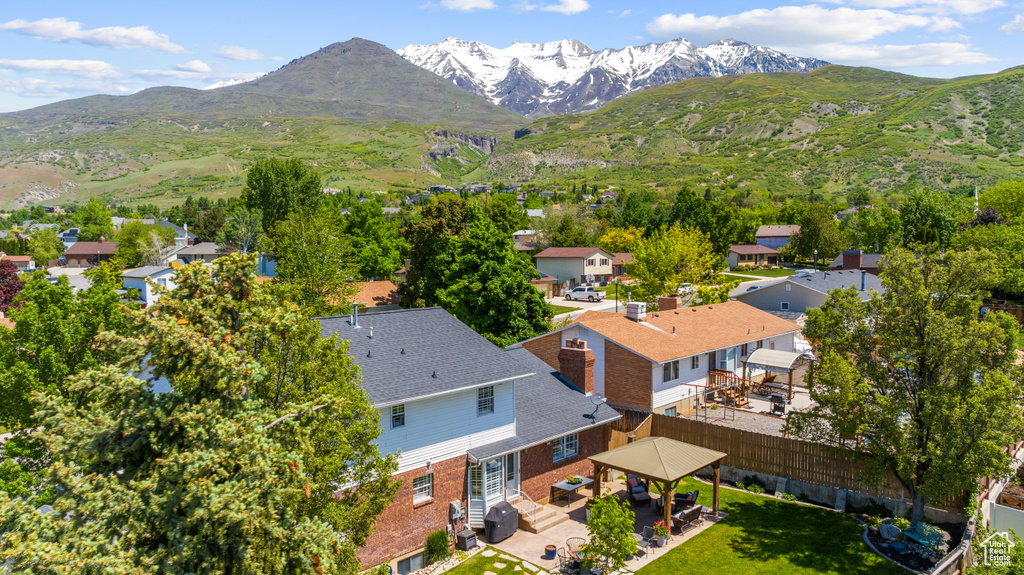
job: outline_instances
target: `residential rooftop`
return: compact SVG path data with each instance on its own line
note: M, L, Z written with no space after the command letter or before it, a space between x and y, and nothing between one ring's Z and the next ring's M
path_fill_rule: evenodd
M769 247L756 244L747 244L743 245L732 245L729 250L731 252L744 255L754 255L758 254L773 255L779 255L778 251Z
M156 275L168 271L173 271L173 268L166 266L143 266L137 268L125 270L121 275L122 278L131 278L142 279Z
M200 255L217 254L221 253L222 249L220 245L213 242L204 242L188 246L187 246L178 251L176 255Z
M756 232L756 237L789 237L800 231L800 225L761 225Z
M780 283L790 283L825 294L835 289L842 289L851 287L860 291L869 292L873 290L884 293L885 289L878 277L874 275L861 270L840 270L836 271L827 271L804 275L788 277L769 285L776 285Z
M550 247L535 255L536 258L584 258L592 255L598 252L602 252L610 256L613 255L599 247Z

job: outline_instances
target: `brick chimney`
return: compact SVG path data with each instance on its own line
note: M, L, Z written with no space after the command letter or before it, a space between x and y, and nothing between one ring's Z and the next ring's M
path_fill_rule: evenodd
M852 248L844 251L842 255L842 266L843 270L857 270L861 268L862 262L862 254L861 250Z
M596 359L593 350L589 349L585 340L577 339L566 339L565 346L560 349L558 356L559 364L559 371L565 379L588 394L594 392L594 367Z
M680 298L671 296L659 296L658 301L658 308L661 312L673 310L680 308Z

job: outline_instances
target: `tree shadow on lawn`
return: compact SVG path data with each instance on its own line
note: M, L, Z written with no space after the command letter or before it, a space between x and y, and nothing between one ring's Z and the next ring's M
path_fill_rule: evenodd
M794 565L819 572L852 573L900 573L899 568L874 555L861 538L861 526L853 520L838 513L779 501L731 501L726 510L730 515L723 521L740 534L727 543L737 555L753 562L770 562L782 559Z

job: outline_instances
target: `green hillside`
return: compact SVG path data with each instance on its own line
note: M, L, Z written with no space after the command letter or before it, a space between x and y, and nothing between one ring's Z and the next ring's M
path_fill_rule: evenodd
M1024 177L1021 144L1024 138L1024 68L1015 68L997 74L949 80L925 79L872 69L828 66L806 74L761 74L693 79L627 96L591 114L540 119L528 125L528 134L499 147L475 177L560 181L575 176L594 182L650 184L668 186L684 183L739 188L749 186L778 193L796 193L812 190L837 193L860 184L883 191L907 184L958 187Z

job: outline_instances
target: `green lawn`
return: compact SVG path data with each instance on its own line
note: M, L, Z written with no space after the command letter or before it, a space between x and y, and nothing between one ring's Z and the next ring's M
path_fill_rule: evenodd
M487 571L500 575L544 575L547 573L542 569L525 567L521 561L501 558L502 553L492 547L488 547L445 573L452 575L482 575ZM489 552L495 552L490 556L484 556ZM517 566L520 570L516 571Z
M778 269L756 270L745 271L727 272L723 275L727 275L739 277L740 275L749 276L754 276L770 278L785 277L791 276L795 274L796 270L783 268Z
M733 575L746 575L901 574L901 569L870 551L861 538L861 525L849 517L830 511L723 488L721 492L721 509L730 515L685 543L669 551L638 571L638 575L726 573ZM699 504L711 506L712 486L687 478L679 486L678 491L700 490Z
M558 305L549 304L551 311L552 316L579 310L583 308Z
M625 301L627 300L627 293L632 289L630 286L618 285L618 297L616 297L616 289L614 285L610 285L612 286L597 288L597 291L606 292L606 300L612 301L616 300Z

